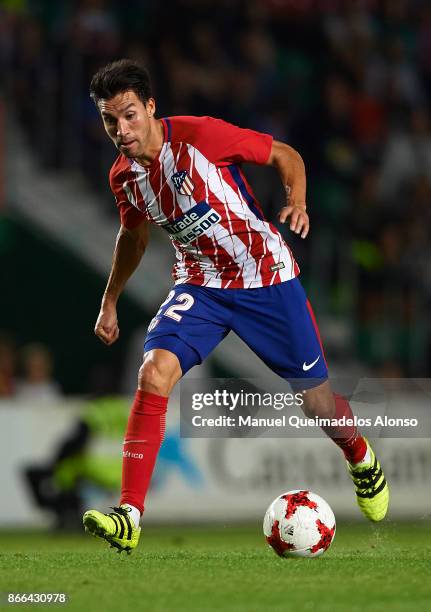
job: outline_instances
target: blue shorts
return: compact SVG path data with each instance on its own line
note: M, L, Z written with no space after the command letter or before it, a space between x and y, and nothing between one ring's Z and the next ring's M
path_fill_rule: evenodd
M250 289L228 289L210 288L188 284L177 284L169 294L150 324L145 343L145 352L158 348L169 350L178 357L183 374L204 360L232 329L269 368L282 377L291 381L305 379L309 381L308 387L316 386L328 378L328 373L319 334L312 310L299 280L296 278L279 284L266 287Z

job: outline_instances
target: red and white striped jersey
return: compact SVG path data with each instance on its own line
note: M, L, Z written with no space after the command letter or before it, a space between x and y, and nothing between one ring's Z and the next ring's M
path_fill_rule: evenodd
M110 171L110 182L119 210L122 224L129 228L137 227L144 219L160 226L168 232L176 251L177 260L173 270L174 283L188 283L217 288L255 288L279 283L293 278L300 272L289 248L276 228L265 219L260 206L239 166L243 162L265 164L269 158L273 137L252 130L239 128L221 120L208 117L177 116L163 119L164 141L161 151L149 166L144 167L123 155L117 158Z

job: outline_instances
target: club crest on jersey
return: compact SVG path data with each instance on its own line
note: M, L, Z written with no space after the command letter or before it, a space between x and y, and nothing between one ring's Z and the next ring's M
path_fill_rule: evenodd
M183 170L177 172L172 175L172 180L176 189L179 194L184 195L191 196L194 189L194 185L187 171Z

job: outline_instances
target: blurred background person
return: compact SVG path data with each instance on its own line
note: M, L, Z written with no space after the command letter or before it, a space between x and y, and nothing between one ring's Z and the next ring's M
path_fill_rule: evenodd
M15 345L11 337L7 334L0 332L0 399L12 397L14 395L16 387L16 375L15 371L16 365L16 352Z
M61 389L59 384L53 377L53 359L51 354L47 347L39 343L25 345L21 350L22 377L18 379L16 386L16 398L22 401L51 402L56 400L61 397Z

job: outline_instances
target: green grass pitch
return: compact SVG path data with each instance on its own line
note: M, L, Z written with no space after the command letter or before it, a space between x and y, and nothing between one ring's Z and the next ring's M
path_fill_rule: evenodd
M67 605L8 605L8 609L21 608L61 608L73 612L140 610L153 612L206 611L305 611L332 612L427 611L431 609L431 521L426 520L416 523L397 523L389 521L378 525L364 523L338 524L335 540L330 550L319 559L279 559L264 542L260 524L249 526L159 527L149 526L144 529L139 548L131 556L119 555L103 542L84 534L69 534L0 532L0 588L4 605L6 592L66 592L69 598Z

